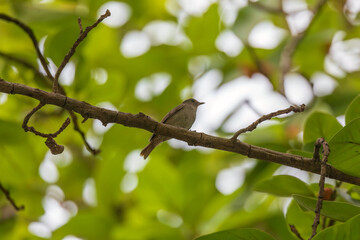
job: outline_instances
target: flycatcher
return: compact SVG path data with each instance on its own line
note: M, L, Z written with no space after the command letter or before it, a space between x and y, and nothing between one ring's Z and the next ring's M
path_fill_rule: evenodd
M186 100L182 103L170 111L161 121L161 123L167 124L178 127L188 129L192 126L196 118L196 114L198 106L204 104L204 102L199 102L192 98ZM168 137L162 136L154 133L150 139L150 143L144 148L140 154L145 160L155 147L162 142L171 139Z

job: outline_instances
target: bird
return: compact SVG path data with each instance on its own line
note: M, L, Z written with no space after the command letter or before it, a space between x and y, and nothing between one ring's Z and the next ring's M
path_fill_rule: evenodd
M197 108L205 102L200 102L194 99L195 98L191 98L184 101L179 105L172 109L161 121L161 123L167 124L189 130L193 124L196 118ZM156 146L165 141L170 139L170 137L162 136L155 133L150 137L150 143L141 151L140 156L143 156L145 160Z

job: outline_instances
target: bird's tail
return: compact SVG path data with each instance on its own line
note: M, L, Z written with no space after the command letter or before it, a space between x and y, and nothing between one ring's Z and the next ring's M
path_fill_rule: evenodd
M154 141L152 141L141 151L140 156L143 156L145 160L147 158L152 151L157 145Z

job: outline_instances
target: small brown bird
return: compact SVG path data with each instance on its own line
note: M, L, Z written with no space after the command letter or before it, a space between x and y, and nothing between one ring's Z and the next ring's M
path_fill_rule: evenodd
M170 111L161 121L161 123L167 124L178 127L184 128L188 130L193 124L196 118L196 114L198 106L204 104L204 102L199 102L192 98L186 100L182 103ZM150 139L150 143L144 148L140 154L145 160L155 147L162 142L170 139L171 138L159 135L154 133Z

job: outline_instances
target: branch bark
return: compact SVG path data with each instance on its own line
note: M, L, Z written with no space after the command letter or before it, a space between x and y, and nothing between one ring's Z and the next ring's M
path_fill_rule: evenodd
M157 134L181 140L188 143L189 145L206 147L241 154L249 157L272 162L288 166L315 173L320 174L321 170L321 165L319 161L315 161L311 158L307 158L291 154L279 152L245 143L238 140L234 141L224 138L213 136L203 133L194 132L157 122L150 117L142 113L134 114L110 110L94 106L82 101L67 97L58 93L48 92L17 83L13 83L0 79L0 92L11 94L17 94L30 97L38 100L43 103L57 106L79 113L85 118L91 118L100 120L105 126L109 123L117 123L129 127L133 127L143 129L153 133L156 129ZM326 177L332 178L337 180L346 182L360 186L360 178L348 175L336 169L329 165L326 165Z

